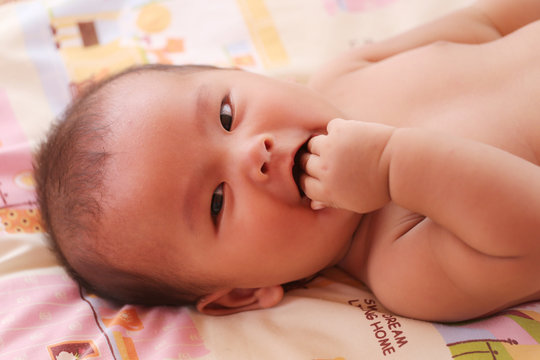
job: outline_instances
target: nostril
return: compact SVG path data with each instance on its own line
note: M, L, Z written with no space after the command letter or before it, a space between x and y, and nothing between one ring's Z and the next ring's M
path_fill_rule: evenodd
M264 141L264 145L266 150L269 151L272 149L273 145L273 141L270 139L265 139Z
M267 164L265 163L264 163L261 168L260 170L262 174L266 174L268 170Z

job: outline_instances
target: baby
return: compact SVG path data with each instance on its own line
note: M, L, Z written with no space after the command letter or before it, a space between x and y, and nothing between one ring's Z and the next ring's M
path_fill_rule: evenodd
M54 247L72 275L92 291L119 301L151 305L194 303L202 313L218 315L274 306L283 298L283 284L310 276L327 267L338 266L367 285L387 309L405 316L434 321L454 321L486 315L518 303L540 299L540 44L540 2L536 0L480 0L476 4L392 39L358 48L326 65L307 86L282 82L242 71L201 66L170 67L156 65L132 69L102 83L72 105L42 147L35 164L40 206Z

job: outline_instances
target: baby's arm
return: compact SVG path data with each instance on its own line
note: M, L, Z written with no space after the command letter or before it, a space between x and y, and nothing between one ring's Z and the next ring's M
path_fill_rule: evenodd
M310 80L309 85L318 90L324 89L338 77L360 70L374 63L397 54L439 41L445 41L469 44L479 44L495 40L531 22L540 19L540 0L479 0L472 5L398 35L382 41L357 47L342 55L324 64Z
M540 227L538 216L540 209L540 167L519 157L495 147L474 141L419 129L400 129L395 131L387 146L389 169L389 189L393 201L413 211L427 216L471 247L481 253L497 257L515 257L526 256L539 250Z
M480 253L492 256L523 256L539 249L540 227L537 220L540 209L540 167L534 164L500 149L474 141L423 129L394 128L383 125L356 121L334 120L328 125L328 135L318 136L310 140L309 147L312 154L305 155L303 160L307 175L301 179L307 196L321 203L362 213L374 211L391 201L402 207L425 216L432 220L439 228L449 232ZM416 231L417 236L437 236L432 228L426 233Z
M308 197L338 207L360 212L371 212L388 203L384 210L365 216L371 249L368 265L356 263L354 253L344 266L354 273L365 274L367 283L386 308L406 316L435 321L456 321L483 315L523 301L535 300L539 297L537 277L530 275L538 272L540 228L538 217L540 209L540 167L500 149L478 142L420 128L394 128L379 124L356 121L333 120L328 126L328 135L314 137L308 145L313 154L304 155L302 160L308 175L302 176L301 182ZM421 216L410 215L388 223L388 214L405 214L388 200Z
M540 0L478 0L475 4L391 38L380 42L366 45L353 50L349 56L363 59L371 62L375 62L402 52L438 41L446 41L475 44L487 42L496 39L522 27L531 22L540 19Z

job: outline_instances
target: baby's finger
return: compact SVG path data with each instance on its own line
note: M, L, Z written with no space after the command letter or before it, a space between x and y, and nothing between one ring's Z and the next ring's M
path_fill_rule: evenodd
M325 203L319 201L313 200L312 200L310 204L311 208L314 210L321 210L327 207Z
M307 173L309 176L317 178L317 173L318 165L320 160L319 156L307 153L305 153L301 155L300 160L300 164L305 173Z
M310 200L319 199L319 195L322 191L322 183L317 179L306 174L301 174L299 181L300 185L305 194Z
M320 149L322 148L321 144L324 139L324 135L318 135L313 137L308 141L307 146L308 151L312 154L319 155L320 155Z
M335 128L341 125L350 120L346 120L339 118L334 118L328 123L327 128L328 133L332 132Z

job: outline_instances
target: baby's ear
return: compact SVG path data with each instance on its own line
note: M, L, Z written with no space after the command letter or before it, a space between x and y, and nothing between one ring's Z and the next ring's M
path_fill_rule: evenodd
M266 287L245 289L239 288L220 290L202 298L197 302L196 307L199 312L209 315L227 315L245 311L267 308L273 307L279 303L283 297L283 288L279 285Z

